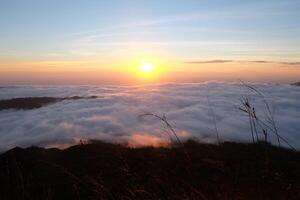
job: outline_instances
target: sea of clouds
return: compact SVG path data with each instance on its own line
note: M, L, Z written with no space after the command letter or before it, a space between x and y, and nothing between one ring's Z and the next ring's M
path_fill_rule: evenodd
M248 88L238 84L209 82L211 83L179 84L174 83L158 85L125 87L108 86L104 87L96 86L34 86L0 87L0 99L8 99L22 97L39 97L43 96L56 97L67 97L76 95L85 97L92 96L99 96L95 99L67 100L32 110L0 110L0 150L5 150L17 146L25 147L35 145L46 147L59 147L63 148L87 139L99 139L107 141L126 142L131 146L150 145L154 146L166 144L169 140L166 129L160 121L150 116L140 117L144 114L149 112L161 115L165 115L181 139L195 138L205 142L216 142L215 122L222 141L236 141L251 142L251 135L249 121L246 115L237 108L241 105L241 98L247 96L256 108L257 115L264 118L266 109L261 98ZM278 132L296 148L300 150L300 87L288 85L262 84L252 84L255 88L263 92L272 109L277 124ZM275 137L270 135L269 139L275 144ZM261 131L259 136L263 138Z

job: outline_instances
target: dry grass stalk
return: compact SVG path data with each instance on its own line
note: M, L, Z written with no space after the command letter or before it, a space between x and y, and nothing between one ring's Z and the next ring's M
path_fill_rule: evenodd
M274 113L271 109L270 105L266 99L264 94L260 91L252 86L250 86L242 82L243 86L244 86L255 92L260 97L261 97L265 106L266 110L265 114L266 120L263 120L261 117L257 116L255 108L251 103L248 97L242 97L242 98L241 102L242 106L237 108L247 114L248 117L251 130L252 139L253 143L257 142L259 141L258 132L257 128L259 127L262 131L262 133L264 137L265 142L267 143L268 138L268 130L276 136L279 148L281 145L281 141L282 141L288 145L288 146L294 150L296 150L288 141L287 139L286 139L278 133L278 131L275 120ZM256 135L256 139L255 141L254 134Z
M173 127L168 121L165 115L161 116L151 113L147 113L140 115L140 117L149 116L150 116L154 117L158 119L165 124L175 138L176 139L176 143L182 147L186 157L188 161L191 161L190 155L188 153L185 148L183 143L178 136L174 128ZM170 139L172 138L168 131L165 130L165 132L167 132L170 137Z

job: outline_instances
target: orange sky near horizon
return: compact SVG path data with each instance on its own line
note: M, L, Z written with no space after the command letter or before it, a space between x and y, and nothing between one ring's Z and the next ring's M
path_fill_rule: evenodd
M38 85L50 84L51 85L78 85L82 84L89 85L107 84L114 85L133 85L157 83L172 82L195 82L215 80L220 81L237 81L242 80L256 82L289 83L299 81L300 73L300 67L297 65L291 65L276 63L231 62L227 61L219 61L220 63L201 63L188 63L177 61L173 61L154 59L133 59L128 61L121 60L124 64L116 62L106 63L98 63L95 61L86 62L68 61L56 61L24 62L6 63L8 64L0 63L0 84L5 85L15 84ZM138 70L141 63L152 63L155 67L155 71L148 75Z

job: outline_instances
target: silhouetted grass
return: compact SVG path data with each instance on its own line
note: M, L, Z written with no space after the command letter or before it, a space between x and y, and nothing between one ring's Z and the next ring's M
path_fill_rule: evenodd
M243 96L241 102L241 107L238 107L238 109L247 114L247 115L249 119L249 123L251 132L252 140L253 143L261 141L260 140L259 134L263 135L265 140L265 143L267 143L268 135L270 133L274 134L276 137L278 144L279 148L281 145L281 141L282 141L286 144L292 149L296 150L290 143L286 138L279 134L276 123L274 113L274 108L272 111L270 103L267 100L263 92L253 86L242 83L244 87L248 88L250 90L248 95L247 96ZM254 95L250 93L254 91L254 94L259 96L258 97L262 100L264 106L264 110L265 116L258 116L255 108L248 97L249 96L253 97Z
M300 153L263 143L247 144L225 142L220 145L203 144L190 140L181 145L170 148L154 148L150 147L138 148L132 148L117 144L111 144L99 141L92 141L86 144L80 144L64 150L32 147L26 149L16 148L0 155L0 199L28 199L32 200L41 199L180 199L300 199ZM190 162L186 160L183 148L188 152L191 158Z

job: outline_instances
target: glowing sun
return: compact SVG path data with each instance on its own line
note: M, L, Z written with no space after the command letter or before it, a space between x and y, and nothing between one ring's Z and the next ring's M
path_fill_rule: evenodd
M147 73L151 72L155 70L155 66L151 63L144 63L140 65L140 71L146 73Z

